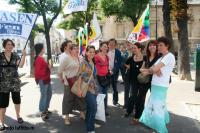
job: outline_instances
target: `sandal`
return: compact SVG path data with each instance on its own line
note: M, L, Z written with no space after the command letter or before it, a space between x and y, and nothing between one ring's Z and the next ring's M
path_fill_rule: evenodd
M24 122L22 118L20 116L18 119L17 117L17 121L20 125L21 124Z
M139 124L139 119L133 118L131 122L131 124L135 124L133 125L138 124Z
M0 125L0 131L4 131L6 128L4 124Z

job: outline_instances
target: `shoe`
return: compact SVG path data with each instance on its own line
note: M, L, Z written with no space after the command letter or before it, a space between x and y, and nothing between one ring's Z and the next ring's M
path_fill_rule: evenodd
M42 120L45 121L50 118L48 116L46 113L42 113L41 116Z
M113 102L113 106L114 105L118 107L121 105L117 102Z
M64 122L65 125L70 125L71 124L70 121L69 117L65 117Z
M94 127L95 125L95 128L100 128L102 126L100 125L95 123Z
M18 119L17 117L17 121L20 125L21 124L24 122L22 118L20 116Z
M0 125L0 131L4 131L6 128L4 124Z
M130 116L130 113L125 113L124 117L126 118Z
M139 119L133 118L131 122L131 124L135 124L133 125L139 124Z
M87 132L90 133L95 133L95 131L89 131L91 132Z
M53 113L52 112L48 110L44 112L48 115Z

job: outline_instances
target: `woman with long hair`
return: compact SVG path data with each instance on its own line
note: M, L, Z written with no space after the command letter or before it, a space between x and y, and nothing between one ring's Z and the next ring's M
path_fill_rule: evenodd
M78 84L79 88L81 86L81 82L85 82L88 83L88 90L85 98L87 107L86 110L86 122L87 132L90 133L94 133L95 131L95 116L97 109L97 104L96 99L98 91L97 92L96 79L95 81L96 75L96 71L94 59L95 51L95 47L93 46L88 46L86 49L85 57L83 61L81 62L79 74L80 75L78 80L79 86Z
M171 45L171 43L169 39L165 37L161 37L157 39L158 45L158 52L162 54L162 57L159 58L153 66L148 69L141 69L140 71L145 74L153 74L152 80L151 83L151 93L147 103L140 119L140 122L153 129L160 133L167 133L168 131L166 126L169 122L169 114L167 110L167 106L166 102L167 92L169 85L169 81L173 68L175 64L175 59L174 55L170 52L169 52Z
M46 62L43 56L45 52L44 45L41 43L39 43L35 45L35 55L36 53L34 64L34 70L35 80L37 84L39 84L40 89L40 93L39 110L41 112L41 116L42 120L46 121L48 118L48 113L51 113L48 110L50 103L52 95L51 81L50 76L51 71L50 71L52 66Z
M65 115L64 121L65 125L69 125L71 124L69 114L71 114L73 110L79 110L80 112L80 117L83 119L85 119L84 110L85 112L85 103L83 98L80 98L75 95L72 93L71 92L71 88L73 84L77 78L80 66L79 55L79 49L78 45L74 44L73 43L70 49L70 55L69 55L65 57L61 60L60 65L58 69L58 73L60 81L64 81L63 77L64 79L65 77L68 82L68 85L65 85L64 88L63 104L62 109L62 114Z

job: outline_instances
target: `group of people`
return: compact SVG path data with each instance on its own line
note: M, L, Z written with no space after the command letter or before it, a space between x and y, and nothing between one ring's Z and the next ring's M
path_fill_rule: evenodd
M132 113L134 113L133 124L136 124L140 122L160 133L164 133L168 132L166 126L169 121L169 116L166 105L167 90L169 86L171 73L175 64L175 59L173 54L169 52L171 43L167 37L161 37L156 40L149 41L144 52L144 45L138 42L133 44L129 42L122 46L120 51L117 47L117 42L115 39L111 39L107 42L101 42L98 51L96 51L94 46L87 46L84 56L79 57L79 47L77 44L73 44L72 41L68 40L62 43L60 50L62 53L59 57L59 61L58 76L64 88L62 107L62 113L64 116L64 124L69 125L71 124L70 114L75 110L79 110L81 119L85 120L86 124L87 133L95 133L95 115L97 111L97 103L96 98L99 93L105 94L104 104L105 108L105 115L109 117L108 106L108 91L111 86L113 90L113 105L118 106L119 102L117 84L120 71L121 73L124 84L124 108L126 111L125 117L128 117ZM17 66L22 67L25 59L25 51L23 54L21 61L19 61L19 57L12 52L14 45L13 41L8 39L3 44L5 51L0 54L0 66L2 66L0 72L0 85L6 87L0 88L0 118L1 130L5 129L4 123L5 111L8 106L9 94L11 91L13 100L16 106L17 119L20 124L24 120L19 116L20 94L20 83L18 79L15 86L8 86L8 82L12 81L19 78L17 71ZM40 43L35 45L35 55L36 53L34 64L35 79L37 84L39 84L41 94L39 104L39 109L41 113L41 117L45 122L49 117L49 113L51 113L48 109L50 104L52 93L50 74L52 66L42 57L45 52L43 44ZM76 81L78 82L78 87L81 88L81 83L84 82L88 84L87 92L85 97L79 97L71 92L71 88ZM149 77L147 82L142 83L138 77L141 73L144 76ZM149 89L151 93L145 107L146 93Z

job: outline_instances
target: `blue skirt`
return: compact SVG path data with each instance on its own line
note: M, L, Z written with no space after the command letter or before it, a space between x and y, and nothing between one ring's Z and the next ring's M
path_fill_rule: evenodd
M147 103L141 117L140 117L139 121L149 127L155 130L159 133L168 133L168 131L165 125L169 123L169 114L167 110L166 102L167 90L169 88L160 86L152 85L151 88L151 93Z

